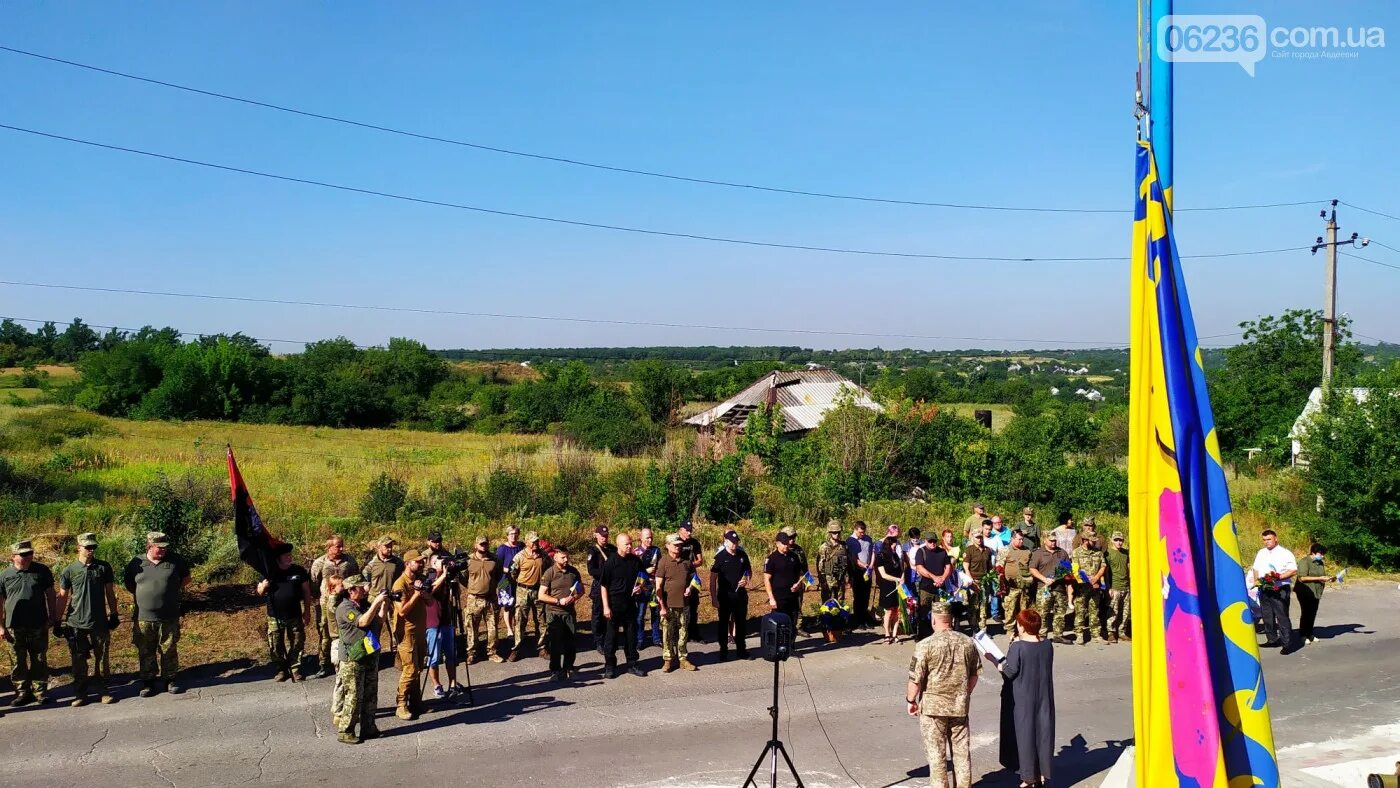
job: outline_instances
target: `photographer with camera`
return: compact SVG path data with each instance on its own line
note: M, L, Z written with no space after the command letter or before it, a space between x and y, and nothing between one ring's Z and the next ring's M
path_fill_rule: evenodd
M447 580L447 573L438 573L433 579L424 576L425 561L417 549L411 549L403 555L405 571L394 584L390 597L394 602L397 647L396 652L400 674L395 715L402 720L413 720L424 710L420 676L427 652L427 601L430 595L440 590Z
M456 657L453 594L455 581L459 568L449 552L430 553L428 581L432 590L425 600L426 616L427 665L429 677L433 683L434 698L442 699L462 691L456 677L457 661ZM438 666L446 664L447 687L444 691Z
M0 571L0 601L4 607L4 618L0 636L13 646L15 661L11 677L16 693L12 706L21 706L31 702L44 704L49 671L47 662L48 628L52 626L56 635L61 636L60 613L54 589L54 577L48 566L33 560L33 549L30 540L21 540L12 545L11 565Z
M497 632L496 615L498 608L495 586L498 576L499 566L494 556L488 550L489 540L484 534L475 539L473 555L467 560L464 611L467 622L466 639L467 657L466 661L469 666L477 661L478 628L484 625L486 629L486 651L490 661L500 663L505 661L497 652Z
M343 595L338 598L334 614L344 655L339 663L338 676L333 698L332 715L339 742L358 745L362 740L379 737L375 719L378 691L378 634L383 613L389 602L389 592L381 591L369 602L369 583L363 576L356 574L343 579Z
M75 696L70 705L76 707L86 705L89 676L93 678L102 704L110 704L115 701L108 691L110 676L109 649L111 632L119 623L113 570L110 564L95 557L98 541L95 533L83 533L77 538L78 558L61 572L58 583L60 588L58 609L66 612L67 635L72 659ZM89 674L89 658L93 668Z

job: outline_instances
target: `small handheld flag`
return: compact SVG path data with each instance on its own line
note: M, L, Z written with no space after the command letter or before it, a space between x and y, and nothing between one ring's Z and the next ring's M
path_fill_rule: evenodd
M583 588L580 580L575 580L571 586L569 591L571 596L582 596Z
M1343 568L1335 577L1335 582L1339 584L1344 584L1345 580L1348 570L1348 568Z
M702 583L698 573L692 573L692 575L689 584L689 588L698 591L702 590Z
M801 580L804 585L809 586L816 585L817 581L810 571L809 571L804 574Z

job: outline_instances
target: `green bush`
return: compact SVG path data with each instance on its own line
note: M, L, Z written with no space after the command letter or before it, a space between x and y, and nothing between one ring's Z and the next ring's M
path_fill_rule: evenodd
M381 472L369 485L358 506L360 516L367 521L377 523L385 523L394 522L407 497L407 485L405 481L386 472Z

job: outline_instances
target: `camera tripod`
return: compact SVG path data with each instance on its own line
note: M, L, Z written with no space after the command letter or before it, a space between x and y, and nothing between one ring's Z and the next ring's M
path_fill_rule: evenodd
M780 753L797 787L804 788L804 785L790 757L778 735L778 717L779 667L781 660L773 660L773 705L767 708L772 722L772 735L740 788L747 788L750 784L757 788L756 775L765 758L770 758L770 788L777 788L778 764L778 757Z
M447 602L440 614L440 622L444 620L452 622L447 635L453 639L450 658L443 663L450 682L456 677L456 669L459 661L457 643L458 638L465 640L465 632L461 630L462 622L455 593L448 593ZM470 675L470 660L461 661L464 672L465 682L461 684L465 691L465 701L458 701L458 705L475 706ZM425 653L419 696L420 700L425 695L429 677L427 662L428 658Z

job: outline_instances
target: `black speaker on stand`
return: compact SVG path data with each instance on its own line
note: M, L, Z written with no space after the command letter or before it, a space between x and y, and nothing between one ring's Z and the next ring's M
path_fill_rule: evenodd
M755 778L758 770L767 757L770 761L770 788L777 788L778 756L781 755L797 787L805 787L778 734L778 699L780 676L780 664L790 656L793 650L795 622L786 614L774 612L764 616L760 622L760 635L764 658L773 663L772 705L767 708L772 722L771 736L741 787L758 786Z

